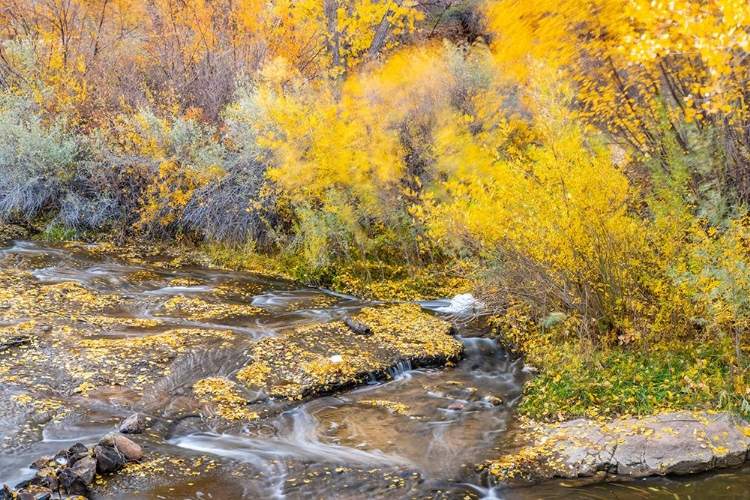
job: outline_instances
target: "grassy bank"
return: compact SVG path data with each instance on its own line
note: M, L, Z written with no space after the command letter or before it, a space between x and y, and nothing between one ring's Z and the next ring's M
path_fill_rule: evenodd
M496 334L501 343L525 357L525 363L540 371L526 384L519 410L521 414L534 420L553 421L584 417L600 420L622 417L640 417L673 410L729 410L750 418L750 359L747 346L743 346L741 359L737 361L735 347L731 337L676 340L651 344L636 342L631 345L597 345L563 333L561 328L543 330L527 324L526 334L520 334L518 329L499 330Z

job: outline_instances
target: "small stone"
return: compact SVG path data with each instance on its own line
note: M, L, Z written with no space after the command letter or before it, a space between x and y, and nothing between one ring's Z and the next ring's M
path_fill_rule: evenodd
M70 456L69 463L68 465L71 466L75 464L82 459L86 458L90 456L88 450L86 452L78 453L75 454Z
M102 437L98 443L98 446L111 448L115 447L115 434L113 433L109 433Z
M136 461L141 460L143 456L142 449L139 445L126 437L118 434L115 438L115 446L127 461Z
M448 406L448 410L455 411L461 411L464 409L464 405L461 403L455 402L457 403L453 403Z
M343 361L343 357L340 355L335 355L330 357L330 361L334 363L340 363Z
M53 491L51 489L35 485L31 485L17 492L17 500L51 500Z
M113 447L99 446L94 447L94 453L96 458L97 468L97 472L104 474L116 472L124 466L125 460L122 454Z
M501 398L496 396L488 395L483 398L485 402L489 403L493 406L499 406L504 402Z
M67 466L69 462L69 451L64 449L62 450L61 450L54 456L53 461L57 464L61 466Z
M144 432L145 428L146 420L144 415L140 413L134 413L122 421L118 429L121 433L128 434L139 434Z
M88 453L88 449L84 444L80 443L76 443L68 449L69 455L73 455L83 453Z
M53 491L59 489L59 481L57 477L54 469L48 467L43 469L39 470L36 475L32 480L32 484L48 488Z
M38 470L50 466L51 463L53 463L53 458L51 457L41 457L32 463L30 466L32 469L36 469Z
M82 494L86 492L86 488L93 482L96 473L97 463L95 459L91 458L85 458L80 460L72 467L64 469L58 476L61 484L69 494ZM83 486L83 489L77 488L71 488L74 483L78 483Z

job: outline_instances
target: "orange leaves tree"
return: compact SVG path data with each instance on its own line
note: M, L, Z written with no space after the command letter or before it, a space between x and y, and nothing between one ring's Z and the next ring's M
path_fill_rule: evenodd
M582 117L607 131L624 146L640 155L655 158L660 168L669 169L668 144L674 141L685 154L704 153L715 161L694 171L691 180L696 196L707 177L734 201L745 203L750 200L750 158L748 148L750 126L750 65L747 61L750 44L750 10L744 0L678 1L668 2L644 0L590 0L586 2L489 2L486 12L489 26L496 33L495 52L500 62L517 74L529 58L540 58L564 68L577 83Z

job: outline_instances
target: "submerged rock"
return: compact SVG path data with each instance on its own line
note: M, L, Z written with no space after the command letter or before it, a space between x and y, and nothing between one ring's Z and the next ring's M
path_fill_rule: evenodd
M493 406L499 406L503 404L503 400L499 397L492 395L488 395L483 398L484 399L482 400L488 403Z
M484 465L499 481L508 483L541 481L553 478L591 477L602 471L624 477L642 477L672 474L680 475L706 471L718 468L737 467L745 463L750 447L750 424L727 413L712 414L704 413L674 412L641 419L626 419L607 422L598 422L582 419L557 424L541 425L530 430L529 445L518 451Z
M27 345L31 343L35 337L31 335L16 335L14 336L0 337L0 351L4 351L13 347L17 347Z
M251 362L237 373L237 380L247 386L262 389L270 397L295 399L328 393L365 383L373 378L387 378L389 370L405 365L413 367L439 366L459 360L463 352L463 345L449 334L451 325L422 311L417 304L403 304L382 308L364 308L360 314L349 319L352 324L365 325L372 335L364 335L357 333L343 321L296 328L284 338L263 338L246 351Z

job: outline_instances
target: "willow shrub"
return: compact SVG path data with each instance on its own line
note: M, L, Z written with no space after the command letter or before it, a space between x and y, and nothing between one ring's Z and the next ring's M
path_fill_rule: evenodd
M74 137L66 132L62 124L45 124L36 106L23 97L8 95L0 96L0 191L0 220L14 219L27 222L45 210L53 210L59 207L64 190L75 174L75 163L79 153L78 145Z
M650 307L643 277L654 272L648 257L650 250L645 235L646 223L629 209L634 191L622 169L612 162L607 148L585 133L569 112L570 89L562 85L540 83L555 81L555 75L541 75L527 97L526 111L534 117L530 120L482 112L492 105L493 96L477 95L475 115L446 118L437 144L439 167L448 175L441 192L436 191L430 216L430 235L447 245L454 242L470 249L489 263L490 270L481 291L493 310L502 311L514 304L524 304L538 322L555 312L578 332L609 342L612 334L635 336L646 329L644 311Z

